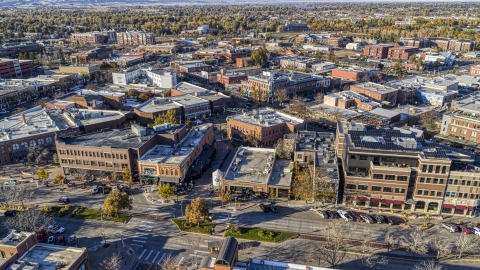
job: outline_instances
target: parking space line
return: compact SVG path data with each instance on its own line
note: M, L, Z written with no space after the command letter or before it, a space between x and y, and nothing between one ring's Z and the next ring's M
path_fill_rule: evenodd
M205 253L209 254L210 253L206 251L194 250L196 252L201 253Z
M182 257L179 262L178 265L181 265L182 261L183 263L184 257Z
M160 264L161 263L163 259L166 254L167 253L163 253L163 254L159 260L158 260L157 264Z
M145 243L147 242L143 240L139 240L133 239L132 241L136 242Z
M156 263L155 262L157 258L160 254L162 252L157 252L157 253L154 258L153 257L152 263Z
M140 256L139 257L140 260L144 254L145 253L147 249L144 249Z
M133 244L129 244L132 246L136 246L143 247L143 245Z
M153 250L151 250L145 259L146 260L148 260L149 256L150 257L153 252Z

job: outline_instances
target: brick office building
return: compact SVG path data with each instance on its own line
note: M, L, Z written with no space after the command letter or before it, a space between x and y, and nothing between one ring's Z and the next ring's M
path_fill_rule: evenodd
M19 77L31 75L35 72L34 65L32 60L28 60L6 59L0 59L0 78L2 79Z
M388 50L394 46L392 45L381 44L378 44L374 45L366 45L364 48L364 56L369 57L381 59L386 59L388 55Z
M442 124L440 131L440 135L449 136L455 138L459 140L465 144L471 144L474 146L480 144L480 100L476 100L468 104L458 107L455 111L443 115Z
M139 123L143 125L152 124L154 121L154 119L170 110L176 110L176 115L182 119L184 119L183 113L184 114L182 105L175 102L168 98L155 97L138 106L134 108L134 112L137 116L136 118Z
M366 82L357 84L350 86L350 90L357 93L361 94L372 99L373 101L387 105L393 106L397 104L398 90L394 88L374 83Z
M459 149L454 151L449 147L426 141L413 131L368 128L359 123L338 122L335 145L337 156L341 158L345 182L344 191L344 201L373 207L423 212L456 214L467 215L472 214L479 202L480 191L478 187L480 180L480 171L468 165L473 162L473 154Z
M75 33L70 36L70 39L71 43L76 44L83 44L81 45L88 44L102 44L107 43L108 39L107 37L100 32L91 32L87 33Z
M117 33L117 43L124 46L126 45L130 46L145 45L151 45L155 44L155 36L153 33L149 33L141 31L126 31L128 32L123 32Z
M90 62L91 61L96 61L105 59L111 57L113 50L111 47L101 46L100 47L88 51L84 51L77 53L72 54L70 57L72 64L85 64Z
M43 46L35 42L20 42L16 43L9 43L1 45L0 46L0 57L17 58L18 58L19 54L22 53L31 53L42 54L45 50Z
M392 60L396 60L400 59L405 61L409 59L409 57L417 53L419 49L414 47L400 46L389 47L387 58Z
M266 147L274 145L277 140L286 134L295 132L304 129L304 120L267 108L261 108L256 111L256 115L254 112L243 112L245 113L227 117L227 136L232 139L241 140L247 136L251 135L257 138L259 147L260 146Z
M57 99L74 102L77 108L91 108L93 107L98 109L106 107L113 109L121 109L126 102L126 94L120 92L100 91L84 90L80 90L73 93L68 94L60 97Z
M377 77L380 75L380 69L376 69L356 68L338 68L332 70L332 76L351 81L361 82L364 81L368 81Z

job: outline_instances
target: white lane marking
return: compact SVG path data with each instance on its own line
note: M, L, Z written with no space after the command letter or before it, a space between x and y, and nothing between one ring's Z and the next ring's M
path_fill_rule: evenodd
M178 265L181 265L182 261L183 263L184 257L182 257L179 262Z
M167 253L163 253L163 254L157 263L158 264L160 264L161 263L163 259L166 254Z
M194 250L195 252L200 253L205 253L209 254L209 252L204 251Z
M139 265L139 263L137 263L134 268L133 270L136 270Z
M148 237L138 236L136 238L144 239L148 239Z
M139 257L140 260L144 254L145 253L147 249L144 249L144 250Z
M157 252L157 253L154 258L153 257L152 263L156 263L155 262L157 258L160 254L160 252Z
M132 246L136 246L143 247L143 245L133 244L129 244Z
M132 241L142 243L146 243L146 241L141 240L137 240L133 239Z
M143 221L143 220L140 222L145 223L150 223L150 224L154 222L148 221Z
M149 256L150 257L153 252L153 250L151 250L145 259L146 260L148 260Z
M206 245L200 245L200 247L209 247Z

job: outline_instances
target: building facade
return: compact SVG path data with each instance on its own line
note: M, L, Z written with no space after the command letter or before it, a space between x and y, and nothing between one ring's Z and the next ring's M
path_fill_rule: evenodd
M369 57L380 59L386 59L388 55L389 48L393 47L393 45L378 44L376 45L366 45L364 48L364 56Z
M155 44L155 36L153 33L149 33L141 31L126 31L128 32L123 32L117 33L117 44L125 46L125 45L129 46L146 45L151 45Z
M28 60L6 59L0 59L0 78L2 79L11 78L15 78L19 77L32 75L35 71L34 65L32 60Z

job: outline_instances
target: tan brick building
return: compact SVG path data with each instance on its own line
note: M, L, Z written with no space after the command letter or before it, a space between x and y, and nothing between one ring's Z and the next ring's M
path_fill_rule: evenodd
M373 101L387 105L393 106L397 104L398 90L391 87L386 86L374 83L365 82L357 84L350 86L350 91L356 92L365 96L372 99Z
M442 124L440 131L440 134L446 136L459 140L458 142L463 144L467 144L471 146L475 147L480 144L480 110L479 105L480 101L473 100L471 103L458 107L455 111L443 115Z
M400 46L389 47L387 58L392 60L396 60L400 59L405 61L409 59L409 57L417 53L419 49L414 47Z
M228 117L227 122L227 137L241 141L247 136L254 136L258 141L258 145L264 147L273 146L278 139L283 137L286 134L295 132L304 129L304 120L267 108L257 109L256 114L253 112L245 112L241 114Z
M141 31L128 31L126 32L121 32L116 34L117 36L117 43L124 46L126 45L130 46L145 45L151 45L155 44L155 36L153 33L149 33Z
M369 57L381 59L383 59L387 58L389 48L393 47L393 45L379 44L375 45L366 45L364 48L364 56Z

